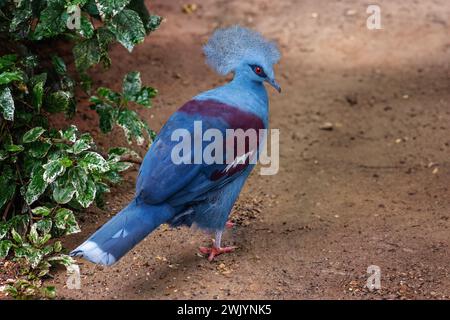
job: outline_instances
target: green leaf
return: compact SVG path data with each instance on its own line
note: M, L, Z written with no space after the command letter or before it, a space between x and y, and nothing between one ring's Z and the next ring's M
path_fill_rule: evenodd
M84 133L80 136L79 140L81 140L85 142L90 145L93 144L94 141L92 137L89 133Z
M41 220L36 223L37 227L38 230L44 234L46 234L50 232L52 227L52 221L50 218L46 218Z
M106 27L100 27L96 29L97 33L97 38L99 45L100 50L101 48L102 55L107 55L107 53L109 45L115 41L115 35Z
M65 156L60 159L62 165L66 168L68 168L72 166L73 165L73 161L69 158Z
M121 99L121 95L108 88L104 87L99 87L97 90L97 92L99 96L107 99L116 104L119 104ZM91 102L93 102L97 101L97 103L102 103L102 100L97 98L99 100L94 100L96 99L95 95L94 97L91 97Z
M28 205L30 205L38 199L45 191L49 183L45 181L43 177L44 172L44 168L40 167L38 169L33 172L31 180L27 188L25 195L25 199Z
M130 168L133 164L129 162L117 162L110 164L110 170L115 170L113 171L121 172L126 170Z
M54 244L54 252L58 253L62 250L62 246L61 241L56 241Z
M147 33L151 32L157 29L159 26L162 20L162 18L158 16L154 15L150 15L145 5L145 1L143 0L131 0L130 4L126 8L131 9L137 12L143 23L145 27Z
M92 85L92 78L85 72L87 71L79 70L78 68L79 78L80 78L79 83L81 87L86 93L90 94Z
M13 121L14 117L14 113L15 109L13 97L12 97L10 89L8 87L1 89L0 90L0 111L5 119L11 121Z
M39 63L38 57L37 56L32 54L29 54L23 58L22 61L21 61L25 68L30 70L37 67Z
M103 100L96 96L91 96L89 99L90 102L94 104L90 106L92 107L90 108L96 107L94 106L102 103L103 103Z
M145 123L144 122L145 127L145 131L146 131L150 139L150 141L149 146L150 146L152 142L156 139L157 133L155 131L148 127L149 126Z
M109 149L108 153L111 159L113 156L114 158L118 157L119 160L121 158L119 157L126 155L130 155L139 159L140 159L139 155L134 151L128 148L122 147L114 147L110 149Z
M86 5L83 7L84 11L85 11L90 15L96 18L100 18L100 15L98 10L96 6L96 1L94 0L88 0Z
M13 239L17 244L21 245L23 244L23 240L19 233L16 232L14 228L11 230L11 234Z
M26 230L28 226L30 219L30 218L28 214L20 214L15 216L14 216L8 220L8 222L10 229L21 230Z
M39 247L41 247L47 243L51 238L52 237L50 233L47 233L42 236L43 237L38 238L38 240L36 244ZM48 247L44 248L43 253L44 255L49 254L53 251L53 248L50 246L46 246Z
M155 15L151 15L149 18L147 23L145 23L145 27L147 32L152 32L158 29L163 19L161 16Z
M92 107L95 109L99 116L99 126L101 130L103 133L107 133L111 132L113 128L117 118L119 112L118 108L116 108L108 104L104 103L100 104L98 104Z
M51 264L44 260L40 262L36 269L38 269L39 270L37 276L38 277L43 277L47 275L50 271ZM43 295L45 295L44 293ZM44 255L45 257L45 254Z
M98 182L97 184L96 182L97 195L100 194L104 193L108 193L110 192L110 188L107 184L102 182Z
M29 20L32 16L32 12L31 1L20 1L20 6L15 10L14 11L14 16L10 24L9 29L9 33L13 33L19 30L19 26L22 24L28 24ZM29 28L27 25L27 29Z
M97 181L96 186L97 191L96 196L95 203L97 207L103 209L105 205L104 194L104 193L108 193L110 192L110 188L109 187L106 183L98 182Z
M111 64L111 60L108 53L109 47L109 45L115 41L115 35L109 30L105 27L101 27L96 29L96 37L98 42L100 57L100 61L102 61L103 65L105 68L109 68Z
M128 143L131 143L133 138L137 141L138 145L142 145L145 140L143 133L146 129L146 125L139 117L137 113L131 110L125 109L120 111L117 121L118 124L124 131L128 141Z
M32 92L32 102L34 107L35 107L39 112L42 105L44 88L44 82L39 82L33 87Z
M45 170L43 176L44 181L48 183L52 183L57 177L63 175L65 171L65 167L62 162L60 158L52 160L51 160L44 165L42 166Z
M52 62L56 72L60 75L65 75L67 71L67 68L65 63L63 59L60 57L56 55L53 55L52 58Z
M0 74L0 85L4 85L14 81L21 81L23 80L22 73L18 71L15 71L11 72L4 72Z
M36 141L31 143L30 143L28 147L28 151L31 156L35 158L42 158L47 155L48 152L52 145L51 143L47 142Z
M44 128L40 127L36 127L28 131L23 135L22 142L24 143L28 143L36 141L46 130Z
M44 72L33 76L30 80L30 85L33 86L39 83L39 82L43 82L45 84L47 80L47 73Z
M48 258L48 261L51 262L60 264L66 267L68 267L74 264L75 264L75 260L69 256L64 254L63 254L61 255L60 255Z
M17 55L15 54L7 54L9 55L4 55L0 57L0 71L7 69L8 69L14 66L15 62L17 59Z
M0 240L2 240L7 234L9 230L9 225L8 223L0 222Z
M99 45L98 39L94 38L90 38L92 39L87 39L80 42L74 46L73 50L73 54L75 59L75 63L76 67L79 72L83 72L90 68L91 66L99 63L101 58L101 49Z
M33 209L32 208L32 212L33 214L45 217L49 215L51 211L48 207L42 206L40 206Z
M89 2L89 0L66 0L66 1L69 5L73 5L82 7L83 6Z
M91 145L84 140L80 139L81 140L76 141L72 148L72 150L74 154L78 154L89 149Z
M20 297L18 289L13 286L14 285L6 285L4 291L6 293L11 296L15 299L18 299ZM20 281L19 279L18 281Z
M74 167L69 169L68 174L69 180L73 185L76 190L76 192L82 192L83 188L87 181L88 177L86 172L83 168L79 167Z
M24 230L27 228L30 218L28 214L23 214L21 215L17 215L9 219L8 223L11 229L12 228L19 230L23 229Z
M144 41L146 33L143 23L139 16L136 12L132 10L125 9L113 17L108 26L109 30L115 35L117 41L123 45L130 53L134 46Z
M76 141L78 129L77 128L75 125L72 125L65 130L60 132L62 138L67 140L71 142L75 142Z
M54 185L53 192L53 198L57 203L61 204L65 204L72 200L76 190L75 189L72 183L69 182L68 179L62 179L62 181L58 181L61 179L58 179Z
M96 4L98 11L103 19L106 17L112 17L124 9L127 4L131 1L129 0L96 0Z
M132 100L136 94L137 95L140 92L142 83L141 82L140 73L136 71L132 71L127 74L126 75L123 80L123 88L122 88L124 95L128 100Z
M15 258L23 258L28 254L29 248L30 247L29 244L25 244L24 246L20 246L16 248L15 247L14 254Z
M46 99L45 104L45 109L50 112L52 113L56 113L65 111L69 110L72 100L72 93L68 91L60 90L50 94Z
M13 245L13 244L11 241L7 240L1 240L0 243L0 259L3 259L7 257L10 249Z
M95 152L90 151L85 154L80 160L79 158L79 165L89 171L94 171L105 172L109 170L109 168L108 164L104 158L99 154Z
M96 195L96 186L94 182L91 178L88 178L85 184L81 186L80 186L79 190L77 187L76 195L76 199L81 206L85 208L89 207L95 199Z
M24 150L24 147L22 145L8 144L9 145L5 145L5 148L8 152L13 153L20 152Z
M114 184L118 183L123 180L122 179L121 175L116 171L109 171L104 174L104 178L108 180L109 181Z
M60 208L56 213L54 219L55 225L59 230L63 231L65 235L67 235L75 233L80 232L80 229L77 223L74 215L72 211L68 209L64 208Z
M31 243L35 245L37 244L39 239L39 235L37 231L37 225L35 222L31 227L29 232L28 234L28 238Z
M151 107L151 99L155 97L157 94L157 90L153 88L149 87L143 87L138 93L134 95L132 101L134 101L139 104L146 107Z
M44 246L41 250L44 256L47 256L53 253L54 251L53 246L51 245L45 245L48 241L51 239L51 234L46 234L40 239L39 243L40 241L41 246L44 245L46 246Z
M5 169L4 167L2 174L1 176L0 174L0 208L2 208L7 202L11 200L15 193L16 188L16 184L15 177L10 169ZM0 239L2 238L0 235ZM1 236L1 231L0 234Z
M79 33L85 38L92 38L92 37L94 34L94 27L90 21L86 16L82 15L80 19L80 28Z
M54 299L56 296L56 288L53 286L47 286L44 288L42 288L42 292L41 294L48 299Z
M0 161L7 159L9 155L5 150L0 150Z
M40 40L46 38L53 37L65 31L69 17L68 13L66 11L65 6L65 1L48 1L48 6L40 14L39 18L39 22L35 29L32 37L36 40Z
M41 253L41 250L34 248L29 248L31 249L25 251L20 254L20 257L22 257L26 259L26 260L30 265L32 269L34 269L39 265L43 258L44 256L42 251ZM17 248L16 250L16 258L17 256Z

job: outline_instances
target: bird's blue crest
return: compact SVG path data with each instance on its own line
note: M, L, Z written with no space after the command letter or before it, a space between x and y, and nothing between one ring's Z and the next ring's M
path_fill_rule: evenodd
M207 59L207 63L221 75L226 75L232 71L241 64L243 60L247 60L253 58L262 59L263 64L267 66L271 66L279 61L280 55L279 51L275 43L266 39L259 33L249 29L236 25L231 27L216 30L203 49Z

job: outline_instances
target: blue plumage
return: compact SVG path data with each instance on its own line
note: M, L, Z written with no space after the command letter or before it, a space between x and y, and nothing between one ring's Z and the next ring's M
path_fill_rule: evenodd
M81 256L95 263L110 265L118 260L153 230L163 223L168 223L174 226L195 224L204 229L216 233L216 242L209 252L211 260L215 255L232 250L220 247L221 236L230 212L244 184L254 165L248 162L231 164L223 163L174 164L171 157L173 149L178 142L171 139L174 130L184 129L193 134L195 121L201 121L203 130L216 129L225 135L227 129L258 130L268 128L268 96L263 83L267 82L280 91L279 87L274 79L273 64L277 62L279 54L274 44L264 39L259 33L237 26L227 29L223 29L216 32L205 47L205 53L209 63L220 73L227 73L231 71L235 74L234 79L226 85L199 94L173 114L161 130L145 157L140 169L136 186L136 196L132 202L76 249L72 251L72 256ZM223 46L232 46L236 46L225 50ZM245 150L256 153L260 150Z
M79 247L70 253L74 256L83 256L92 262L104 265L112 265L157 227L174 217L175 213L174 209L165 204L157 205L149 205L137 198L104 225Z

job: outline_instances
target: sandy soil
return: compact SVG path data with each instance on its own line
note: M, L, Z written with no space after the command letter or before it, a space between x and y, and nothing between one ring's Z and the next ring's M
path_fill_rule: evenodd
M96 73L96 84L120 88L120 80L128 70L140 70L144 82L161 90L153 109L140 112L154 128L159 129L169 115L196 93L224 82L205 65L200 47L215 27L238 23L254 28L280 43L283 57L276 71L283 90L281 96L271 89L271 126L281 130L280 172L274 176L251 175L232 215L239 225L225 234L225 242L240 247L235 253L223 256L211 263L197 254L197 246L209 244L210 236L193 229L173 230L163 226L147 238L114 267L103 268L81 261L81 290L70 290L65 287L66 275L62 272L55 277L60 298L87 299L395 299L450 298L449 255L450 103L450 4L445 0L415 1L380 1L383 30L370 31L366 27L366 1L346 0L224 1L201 1L197 10L189 15L180 10L185 1L148 1L148 7L166 18L165 23L130 55L118 45L112 50L113 66L109 71ZM132 198L136 169L128 174L126 181L111 194L106 211L92 210L83 217L83 232L67 240L65 246L72 248L105 222ZM381 267L381 289L371 292L364 288L369 264ZM125 143L119 129L112 137L99 135L103 145ZM96 126L96 116L90 113L80 121L89 129ZM332 131L320 129L327 121L333 125Z

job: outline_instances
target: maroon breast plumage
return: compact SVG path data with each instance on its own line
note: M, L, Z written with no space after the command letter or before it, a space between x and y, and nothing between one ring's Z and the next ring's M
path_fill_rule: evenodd
M254 114L253 113L244 111L234 106L223 103L213 100L191 100L182 106L178 111L191 115L195 115L204 118L219 118L227 123L227 129L241 129L245 132L248 130L255 130L257 135L256 140L256 149L259 147L259 130L266 128L261 118ZM210 177L211 180L218 180L224 177L230 176L242 171L249 165L250 156L242 163L228 164L223 170L215 170ZM252 150L252 147L248 140L245 140L245 144L244 153L247 154L250 152L257 152L257 150ZM243 155L238 153L236 136L233 142L235 160ZM231 142L228 140L227 144Z
M213 100L191 100L182 106L178 111L190 114L197 114L206 117L217 117L221 118L228 123L230 129L241 129L245 130L252 129L258 130L264 128L264 123L258 116L252 113L244 111L236 107Z

